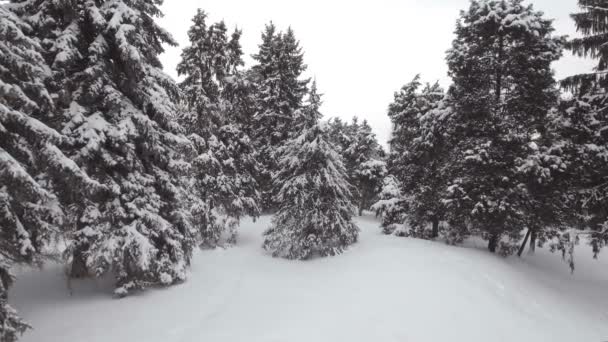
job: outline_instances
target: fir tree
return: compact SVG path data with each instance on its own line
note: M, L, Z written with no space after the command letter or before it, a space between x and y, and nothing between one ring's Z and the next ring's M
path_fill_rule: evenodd
M317 124L304 130L300 136L292 139L279 149L279 170L274 177L274 187L277 191L275 200L279 205L279 209L273 218L272 225L265 233L264 248L276 256L292 259L307 259L316 255L325 256L340 254L348 246L357 241L358 229L351 220L355 208L352 201L351 187L348 182L346 173L340 156L328 141L324 128Z
M170 35L155 23L154 18L161 15L159 8L161 2L148 0L95 2L91 1L61 2L47 1L15 1L11 8L33 26L35 35L44 43L45 58L52 68L51 88L56 98L57 127L75 143L68 155L88 176L112 190L100 196L90 196L90 191L83 191L72 198L69 219L75 228L67 252L72 276L100 275L110 272L117 278L116 294L123 296L130 290L152 285L168 285L184 280L193 245L192 229L188 223L188 214L182 204L185 196L182 174L189 168L183 157L190 148L190 142L180 134L182 130L175 120L178 87L163 71L157 56L163 52L163 43L175 44Z
M525 159L529 153L528 147L543 125L547 114L556 101L553 76L550 65L561 56L563 39L553 37L551 21L543 18L542 13L534 11L533 6L524 6L521 0L480 0L472 2L470 8L462 13L456 29L456 37L447 58L450 74L455 82L449 94L453 101L455 114L452 122L450 142L454 147L453 154L458 157L446 172L452 177L444 201L448 204L449 220L456 229L466 229L487 239L489 250L509 254L516 248L515 243L519 242L521 229L526 226L527 206L530 196L518 168L519 161Z
M237 112L242 109L238 101L241 95L238 91L240 84L238 78L242 77L237 68L243 64L239 40L240 34L238 30L228 39L224 22L206 26L206 13L200 10L193 19L193 25L189 31L190 45L183 50L181 62L178 66L178 73L186 77L180 85L184 93L184 100L187 108L184 125L197 148L198 154L193 163L193 175L191 187L196 195L192 200L193 217L199 230L202 244L213 247L218 244L223 233L229 233L228 242L235 242L236 232L240 217L244 215L257 216L259 196L253 174L257 167L250 139L242 130L239 120L243 115Z

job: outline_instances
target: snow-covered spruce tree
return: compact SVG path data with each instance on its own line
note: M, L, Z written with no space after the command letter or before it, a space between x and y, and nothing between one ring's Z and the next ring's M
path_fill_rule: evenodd
M347 170L351 182L357 190L355 193L355 199L357 203L359 216L363 214L363 210L369 210L381 189L382 182L387 173L386 168L386 164L383 159L384 153L378 141L369 124L365 119L360 125L354 120L353 125L349 133L353 135L349 138L350 144L341 152L349 167Z
M175 44L170 35L155 23L154 18L161 15L159 8L161 1L146 0L124 1L14 1L10 7L33 27L33 32L42 40L46 59L52 70L51 88L56 98L56 126L75 143L68 156L93 179L112 190L101 196L91 196L85 192L74 195L68 219L75 229L66 252L70 266L70 275L74 277L112 273L117 279L116 295L126 295L129 290L152 285L168 285L184 280L193 247L193 232L188 223L188 213L182 205L185 194L181 174L189 168L183 157L190 145L175 120L178 87L163 71L157 56L163 52L163 43Z
M291 28L286 33L276 32L275 24L269 23L262 34L262 42L259 47L259 52L252 57L258 63L252 67L251 76L256 88L255 93L255 102L256 110L252 126L253 138L257 152L257 159L263 164L263 168L257 178L263 193L262 207L266 210L272 209L272 173L277 171L277 161L276 150L289 138L299 134L294 123L294 119L303 106L303 100L307 92L308 79L300 79L301 75L306 69L303 59L302 50Z
M407 217L406 209L407 207L407 198L402 194L401 189L402 186L396 177L390 174L383 179L382 188L378 196L378 201L373 204L371 208L381 220L381 226L383 234L394 234L400 236L408 235L409 231L406 221Z
M69 139L49 126L53 121L53 102L45 84L51 74L50 69L41 55L42 49L35 39L31 39L32 28L0 4L0 228L0 336L0 341L15 341L27 327L7 303L7 292L13 280L10 269L13 264L28 264L38 265L44 260L43 256L53 252L48 246L63 232L66 222L64 208L71 203L62 201L75 193L98 194L108 190L89 178L69 159L60 151L71 143Z
M53 144L61 140L61 136L31 116L35 112L52 108L52 101L44 85L44 80L50 74L40 53L40 48L36 42L25 35L32 29L0 5L0 228L0 310L0 341L13 342L29 327L8 303L8 290L14 279L9 270L14 263L35 263L39 261L40 250L51 235L60 230L63 214L52 191L46 187L44 181L36 178L43 174L38 147L46 147L45 140L49 140L49 148L54 148Z
M292 259L307 259L316 255L327 256L340 254L350 245L357 241L359 228L351 221L355 208L352 201L352 186L348 183L347 175L340 156L327 138L325 128L318 124L304 130L300 136L288 140L285 145L279 148L279 170L274 176L275 201L279 204L278 210L273 218L272 225L265 233L264 248L274 256Z
M311 85L310 89L307 95L307 100L303 107L295 112L294 123L294 131L299 132L303 131L306 127L310 127L317 123L322 117L322 113L320 112L320 108L322 104L322 98L323 94L318 93L317 85L315 79Z
M400 91L395 94L394 102L389 106L389 116L393 124L393 130L391 142L391 152L389 156L389 172L399 179L401 186L401 190L409 201L403 203L406 207L409 230L407 235L425 238L436 238L439 234L439 222L444 219L445 209L441 200L441 195L445 188L445 176L443 168L449 155L443 136L443 124L448 108L444 99L444 93L437 83L432 85L428 84L421 89L420 77L416 76L411 82L402 87ZM431 223L431 230L426 228Z
M462 12L456 28L456 38L447 56L449 71L454 83L450 91L455 113L451 125L451 136L449 142L453 147L453 155L458 156L445 172L452 177L444 201L448 204L448 218L456 229L466 229L488 240L488 249L506 254L512 253L516 249L528 215L530 196L518 168L520 161L525 160L529 152L529 146L542 127L547 114L556 101L557 95L550 65L561 56L563 38L552 37L553 28L550 20L544 19L542 13L534 11L533 7L524 5L522 0L473 0L469 9Z
M576 55L597 60L597 65L591 73L576 75L562 81L562 85L574 95L569 98L563 99L552 117L551 142L539 152L539 159L550 165L544 169L544 178L556 182L560 197L555 197L569 209L561 212L572 214L565 217L565 223L553 229L540 232L540 242L549 241L552 249L561 251L574 270L574 246L580 241L586 241L591 245L595 258L608 241L608 77L608 53L604 48L608 42L606 21L608 17L608 3L600 1L579 0L580 12L572 15L578 31L583 36L567 42L567 48Z
M182 60L178 66L178 74L185 76L184 82L180 83L186 108L185 113L181 118L190 138L196 146L198 156L193 160L191 185L192 193L191 201L194 224L199 231L201 242L204 246L214 247L219 243L222 236L227 234L229 243L236 242L236 230L241 216L246 215L258 216L258 208L259 196L254 174L257 168L250 139L243 130L240 120L245 114L237 112L243 109L239 101L243 94L239 90L242 85L241 76L237 68L243 64L238 30L228 39L224 22L213 24L207 27L205 12L198 10L188 34L191 45L183 49Z

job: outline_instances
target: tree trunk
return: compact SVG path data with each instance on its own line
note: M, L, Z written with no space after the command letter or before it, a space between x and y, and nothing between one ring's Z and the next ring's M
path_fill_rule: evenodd
M439 219L435 217L433 218L432 219L432 238L437 238L439 235Z
M530 238L530 247L529 252L534 254L535 250L537 239L538 234L536 229L533 229Z
M502 85L502 79L503 73L502 68L502 64L504 45L504 39L502 35L502 33L499 37L499 45L498 58L496 72L496 76L495 93L497 104L499 103L501 99Z
M524 250L528 240L530 237L532 230L530 229L529 228L522 243L519 249L518 253L518 257L522 257L521 256Z
M85 258L86 258L84 253L86 249L83 247L77 247L73 254L73 258L70 269L69 274L69 278L84 278L88 276L88 270L86 266Z
M495 253L498 246L498 235L492 235L489 240L488 243L488 249L491 253Z

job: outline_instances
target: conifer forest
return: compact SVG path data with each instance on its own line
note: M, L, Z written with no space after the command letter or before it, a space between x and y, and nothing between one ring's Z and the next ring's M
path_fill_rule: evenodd
M201 0L199 10L180 12L181 0L0 0L0 342L39 342L316 341L608 341L608 0L555 0L572 11L559 24L572 26L574 34L565 34L534 0L461 0L460 11L450 12L452 31L438 33L452 38L442 57L449 83L427 78L413 62L381 114L390 126L385 142L372 114L350 113L346 116L324 111L324 76L307 64L307 49L298 36L298 26L267 20L262 10L251 14L263 31L245 32L231 13L210 13ZM377 51L374 59L354 70L340 82L373 91L376 86L357 76L360 69L376 69L387 52ZM170 8L190 26L180 45L173 31L160 22ZM348 30L336 28L337 33L323 32L329 41L351 39L344 57L366 48L367 39L347 38ZM169 71L160 56L178 46L176 69ZM566 57L574 63L565 76L556 76L555 64ZM402 37L422 34L435 23L430 15L418 32L397 32ZM352 3L338 1L336 5L346 18ZM441 0L422 3L440 12ZM415 47L404 47L409 54L426 54ZM247 49L246 39L255 40L255 50ZM293 1L292 12L308 3ZM353 102L366 102L366 98L351 96Z

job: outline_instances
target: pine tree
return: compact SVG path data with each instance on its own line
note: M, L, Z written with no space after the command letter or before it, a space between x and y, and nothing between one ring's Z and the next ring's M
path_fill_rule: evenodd
M349 245L357 241L358 229L351 219L355 208L352 201L351 187L348 182L346 173L339 154L328 141L324 128L318 124L304 130L300 136L292 139L279 149L279 171L274 175L275 200L279 205L279 209L273 218L272 225L265 233L264 248L276 256L291 259L307 259L316 255L325 256L341 254Z
M68 218L75 230L65 254L69 257L71 276L101 275L110 272L117 278L116 295L126 295L129 290L152 285L168 285L184 280L193 245L193 232L188 222L188 214L182 204L185 193L182 174L189 168L184 156L191 148L190 142L181 134L182 129L176 122L178 87L163 71L158 57L163 51L162 43L175 44L170 35L155 23L154 18L160 15L160 1L147 0L94 2L90 1L62 2L46 1L15 1L11 8L33 27L35 35L42 41L46 59L52 70L51 90L56 98L56 126L75 143L68 151L69 156L88 176L112 190L98 196L90 196L86 190L73 197Z
M262 42L259 47L259 52L252 57L258 63L252 67L252 77L256 85L256 111L253 124L253 137L258 153L257 159L263 163L263 169L258 176L258 181L264 193L263 204L264 209L272 209L271 174L277 170L276 150L281 146L291 137L299 134L293 125L299 111L303 109L303 99L307 92L308 79L299 79L306 68L303 59L302 50L291 28L286 33L276 32L275 24L269 23L262 34Z
M194 220L199 229L202 244L215 248L223 233L229 233L228 242L232 243L236 241L236 230L241 216L246 215L258 216L259 211L258 206L259 196L254 174L257 167L250 139L243 131L239 120L245 115L237 112L243 109L240 88L243 83L239 80L242 76L237 69L243 64L238 30L228 39L224 22L206 26L206 13L199 10L193 20L193 24L189 32L190 46L185 48L182 54L182 60L178 66L178 73L186 77L180 85L184 93L187 115L182 119L190 138L195 144L198 154L193 163L193 177L191 181L191 187L196 195L192 200L192 209Z
M534 136L541 131L547 114L556 101L555 83L550 65L561 56L563 38L552 37L553 25L531 6L524 6L521 0L480 0L472 2L469 9L462 13L456 29L456 38L447 57L450 73L455 85L450 90L455 112L453 119L449 144L454 147L453 154L458 157L446 171L452 177L444 201L448 204L449 220L455 229L465 229L488 240L488 249L506 254L513 252L521 237L521 229L526 226L527 210L530 196L518 168L520 161L526 159Z

